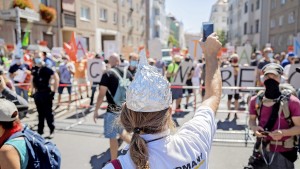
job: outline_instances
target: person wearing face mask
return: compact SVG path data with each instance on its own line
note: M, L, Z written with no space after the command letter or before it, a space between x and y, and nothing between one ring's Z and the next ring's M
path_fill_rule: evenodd
M257 66L259 61L261 60L262 56L260 51L257 51L251 55L251 59L250 66Z
M294 64L294 63L296 56L293 52L289 52L286 57L281 63L281 65L284 69L287 65L293 64Z
M257 69L257 77L256 75L257 82L257 86L261 86L263 85L261 81L260 80L260 75L262 75L262 73L261 69L266 65L272 62L273 56L273 49L269 47L266 47L263 51L263 58L259 60L257 67L258 71Z
M34 66L32 69L32 75L33 77L32 82L32 86L34 90L32 88L32 90L34 94L33 95L37 110L38 114L38 130L37 132L41 135L43 135L44 131L44 123L45 119L46 119L48 126L50 130L50 136L48 137L53 137L54 132L55 128L54 121L54 115L52 111L52 108L54 96L59 84L59 78L57 74L52 69L47 67L43 61L42 58L41 53L39 53L34 56L33 62L34 60ZM51 91L50 81L52 80L54 81L53 86Z
M280 88L281 75L283 74L283 68L279 64L271 63L263 67L262 70L264 76L263 81L265 87L265 91L251 98L249 106L250 117L249 120L249 126L256 136L260 147L254 148L261 153L264 161L259 168L262 169L277 169L281 168L290 169L294 169L294 162L297 158L297 151L295 147L295 143L294 136L300 135L300 102L298 98L293 95L284 93ZM287 106L290 113L288 119L284 110L282 102ZM285 103L283 99L288 103Z
M28 91L30 87L28 84L31 80L31 73L29 65L23 62L21 57L17 55L16 57L15 55L15 64L11 65L8 72L11 79L14 81L16 93L21 96L27 101L28 101Z
M61 95L63 92L63 90L66 86L69 96L69 100L68 109L70 108L71 100L71 89L72 91L71 80L72 77L75 73L75 67L73 63L69 61L71 60L70 59L68 55L64 55L62 58L63 62L60 64L59 69L59 75L60 81L58 89L58 94L59 92L58 99L58 106L60 106L61 99Z
M137 66L139 61L139 57L138 54L134 53L130 53L129 58L129 65L128 69L130 73L134 76L136 72Z

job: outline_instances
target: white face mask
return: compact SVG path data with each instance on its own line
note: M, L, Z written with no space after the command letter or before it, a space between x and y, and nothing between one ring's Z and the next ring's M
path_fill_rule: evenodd
M271 59L273 59L273 55L275 54L272 53L268 53L268 57Z
M261 54L258 54L256 58L257 58L258 61L261 60L262 56Z

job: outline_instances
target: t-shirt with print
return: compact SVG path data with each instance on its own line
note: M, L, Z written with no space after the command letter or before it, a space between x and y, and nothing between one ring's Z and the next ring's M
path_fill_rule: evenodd
M39 91L51 91L50 86L49 84L51 76L54 74L54 71L46 66L40 67L35 66L35 67L32 68L33 84L35 88Z
M60 82L62 84L71 84L72 73L70 72L72 71L74 72L75 71L75 67L73 63L69 62L70 63L65 64L67 63L63 63L59 66Z
M107 87L110 92L113 95L111 96L107 90L106 95L107 101L108 103L107 112L116 112L116 106L113 100L113 96L114 96L118 87L119 81L118 77L117 76L114 72L108 70L108 71L105 72L102 77L99 85ZM117 70L119 73L122 78L123 76L124 68L126 69L126 67L115 67L113 69ZM127 72L127 77L131 82L132 80L132 75L128 70Z
M292 95L291 94L290 100L288 104L291 115L291 117L295 117L300 116L300 103L299 99ZM272 110L272 106L269 107L262 105L261 111L260 115L261 115L259 122L259 126L264 127L268 121L270 117ZM257 115L256 108L255 110L256 98L258 96L251 97L249 109L250 115ZM282 113L281 111L280 118L280 129L288 129L289 127L288 122L285 120L283 111ZM270 150L274 152L284 152L290 150L278 145L276 151L274 145L270 145ZM278 129L279 123L279 121L278 118L272 130L273 131ZM283 141L289 138L290 137L284 137L279 141ZM272 140L272 138L268 136L267 138L268 140Z
M155 134L151 134L141 135L141 137L147 141L158 139L158 140L151 142L147 144L149 153L149 160L150 168L157 169L182 169L186 168L201 169L208 169L208 159L211 147L212 142L216 129L216 125L214 116L214 112L208 107L200 107L196 112L193 118L184 124L176 134L170 136L170 130L167 130L161 133ZM136 169L134 164L130 157L129 150L125 155L117 157L119 160L123 168L130 169ZM109 164L104 167L104 169L114 169L113 164Z

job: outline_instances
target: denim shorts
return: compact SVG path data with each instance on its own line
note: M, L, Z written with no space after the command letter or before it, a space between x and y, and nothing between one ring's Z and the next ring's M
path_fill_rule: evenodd
M175 100L183 97L183 89L172 88L171 90L172 94L172 99Z
M123 132L123 128L120 125L116 124L116 119L118 118L118 114L109 112L106 112L104 116L104 134L105 138L117 138L117 134L121 134Z

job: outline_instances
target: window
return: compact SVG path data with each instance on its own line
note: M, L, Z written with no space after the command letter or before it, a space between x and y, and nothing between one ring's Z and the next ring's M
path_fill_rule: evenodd
M124 28L125 24L125 16L122 16L122 25Z
M291 24L295 22L295 11L294 11L290 13L289 12L288 19L288 23Z
M88 7L83 7L85 6L81 7L81 15L80 19L85 20L90 20L91 19L90 14L90 8Z
M123 6L125 6L125 0L121 0L122 7Z
M80 37L83 39L83 43L85 43L87 48L87 51L89 51L89 47L90 49L89 44L89 37Z
M276 1L278 0L272 0L271 3L271 7L272 9L276 8Z
M232 3L229 8L229 11L232 11L233 8Z
M282 26L283 24L283 22L284 16L280 16L279 19L279 26Z
M256 9L258 10L260 7L260 0L256 0Z
M214 12L218 12L218 11L217 7L214 7Z
M258 33L259 33L259 20L256 20L255 24L256 22L255 28L255 32Z
M114 12L113 22L115 25L118 21L118 17L116 12Z
M255 11L254 10L254 4L252 2L251 7L251 12Z
M227 18L226 17L222 17L222 22L226 23L225 22L227 21Z
M276 26L276 22L275 19L271 19L270 24L270 28L274 28Z
M253 34L253 25L251 25L250 30L250 34Z
M245 2L244 8L244 12L247 13L248 11L248 2Z
M155 15L160 15L160 10L157 8L155 8L154 11Z
M108 20L107 13L107 9L103 8L100 8L100 20L103 21L107 21Z
M247 23L245 21L244 26L244 35L248 34L247 33Z
M50 4L48 0L40 0L40 3L45 4L43 5L49 6Z
M286 2L286 0L280 0L282 5L284 5Z

